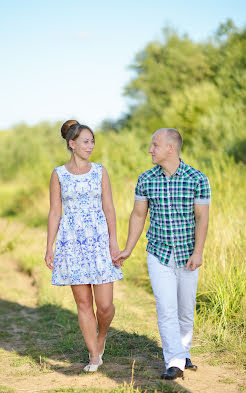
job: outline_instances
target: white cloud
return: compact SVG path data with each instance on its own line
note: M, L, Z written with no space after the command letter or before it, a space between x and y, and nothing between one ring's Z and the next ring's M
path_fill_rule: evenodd
M75 38L78 39L82 40L86 39L90 39L94 37L92 33L87 31L81 31L83 32L79 32L75 34Z

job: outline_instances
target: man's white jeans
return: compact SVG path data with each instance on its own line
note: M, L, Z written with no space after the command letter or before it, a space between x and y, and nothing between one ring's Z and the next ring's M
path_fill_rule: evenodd
M153 291L156 301L156 309L157 313L159 330L162 342L164 358L166 369L174 366L184 370L185 366L185 359L190 357L189 349L190 350L193 332L194 310L196 300L197 284L199 268L194 271L186 270L185 267L177 268L175 264L174 258L172 253L167 267L159 262L158 258L148 252L147 257L147 261L150 279Z

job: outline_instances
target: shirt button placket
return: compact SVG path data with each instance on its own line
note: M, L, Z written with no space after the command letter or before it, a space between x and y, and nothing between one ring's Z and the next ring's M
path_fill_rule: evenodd
M172 207L171 196L170 187L170 183L171 179L168 179L167 184L168 201L169 209L169 215L171 231L172 244L175 248L174 241L173 233L172 222L173 222L172 215L172 210L171 212Z
M168 182L168 198L170 210L169 215L170 219L170 223L172 238L172 244L174 249L176 247L175 242L174 244L176 237L175 239L174 232L172 225L173 221L172 214L172 206L171 195L170 188L171 178Z

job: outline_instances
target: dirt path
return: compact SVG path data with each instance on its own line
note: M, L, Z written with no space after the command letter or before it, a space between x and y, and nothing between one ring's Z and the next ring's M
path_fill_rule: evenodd
M117 383L103 375L86 375L80 376L79 374L83 366L79 363L73 365L73 369L76 370L78 375L72 375L61 373L61 367L70 368L66 361L51 361L49 362L59 368L59 372L46 370L42 363L42 357L38 366L29 361L28 357L23 357L18 354L26 348L24 333L33 334L31 327L33 321L39 318L37 307L37 289L32 278L19 270L16 262L8 256L1 256L0 261L1 268L0 291L2 295L1 309L4 309L4 300L8 309L5 327L1 329L1 336L0 340L1 354L0 380L2 385L16 389L17 392L40 392L51 389L55 389L69 387L74 387L83 388L92 386L99 386L103 388L113 388L117 386ZM18 325L20 318L25 319L27 323ZM6 337L11 336L11 341L6 342ZM19 305L24 307L17 307Z
M31 358L24 354L32 336L34 345L42 343L36 326L42 316L37 299L37 287L32 277L20 271L17 263L9 252L0 256L1 273L0 278L0 291L1 295L0 308L1 317L0 344L0 392L5 393L12 392L39 393L48 391L52 389L62 389L65 393L70 387L81 389L98 388L112 390L125 381L130 384L131 378L131 361L126 361L121 364L106 362L101 371L93 375L87 375L82 372L83 363L79 362L70 362L65 358L51 357L45 360L37 354ZM185 379L169 383L173 388L173 392L179 392L181 387L192 393L231 393L244 391L245 378L242 371L236 370L228 366L210 366L207 362L209 355L193 357L194 363L198 364L199 368L197 372L185 372ZM138 371L135 378L135 386L163 389L160 384L159 376L162 371L162 363L159 359L149 364L141 363L141 359L136 359L136 370L138 364ZM116 301L123 298L125 289L124 284L120 283L120 290L116 288L115 295ZM145 311L138 308L138 314ZM115 376L112 379L112 369ZM155 318L153 309L153 322ZM46 341L45 345L50 345ZM171 390L161 390L166 391L171 392Z

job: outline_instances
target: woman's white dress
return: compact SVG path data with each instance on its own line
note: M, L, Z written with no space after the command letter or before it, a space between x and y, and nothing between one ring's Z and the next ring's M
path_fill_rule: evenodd
M101 164L91 163L91 168L88 173L80 175L71 174L63 165L55 168L61 187L61 193L63 208L63 214L60 221L56 239L54 257L54 264L55 268L52 272L52 278L51 283L57 286L87 284L100 284L107 283L122 279L123 275L121 269L113 265L109 249L109 238L107 222L102 207L101 192L102 168Z

